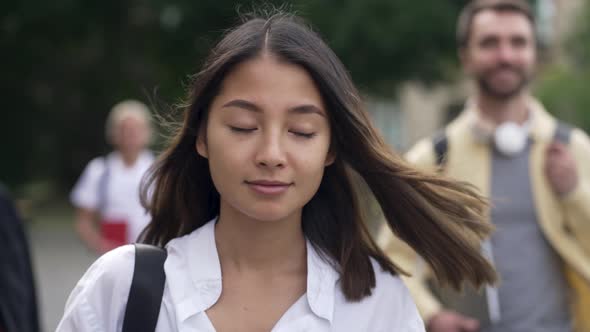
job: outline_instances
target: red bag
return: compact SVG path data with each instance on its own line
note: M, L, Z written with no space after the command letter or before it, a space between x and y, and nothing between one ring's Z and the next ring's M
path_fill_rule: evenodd
M101 232L103 238L109 241L118 246L122 245L127 244L127 222L124 220L102 220L100 224Z

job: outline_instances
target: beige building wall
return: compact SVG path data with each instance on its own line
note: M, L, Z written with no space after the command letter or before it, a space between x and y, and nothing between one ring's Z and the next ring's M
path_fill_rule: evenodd
M554 21L554 25L555 33L557 38L556 42L559 44L563 37L568 35L571 31L577 21L577 17L578 13L582 12L581 10L584 5L588 5L588 0L553 0L555 7L556 13Z
M577 16L582 12L582 7L589 4L587 0L537 0L545 5L539 10L541 27L539 28L542 39L549 38L544 42L548 43L547 48L543 50L545 52L543 59L549 62L556 62L567 61L567 56L564 49L564 43L575 27L576 23L579 20Z
M413 82L408 82L402 86L399 96L401 112L405 135L403 145L408 148L421 138L430 135L440 128L446 116L446 105L453 103L458 96L458 88L451 85L441 85L433 87L427 87L419 83Z

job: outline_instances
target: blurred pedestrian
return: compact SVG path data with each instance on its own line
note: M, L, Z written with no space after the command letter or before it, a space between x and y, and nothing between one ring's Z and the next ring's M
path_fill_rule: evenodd
M0 332L39 332L39 322L35 283L32 266L29 243L23 222L5 188L0 185L0 241L1 245L0 256Z
M126 100L115 105L108 116L106 126L106 138L115 150L105 156L95 158L88 164L71 193L71 202L77 208L76 217L76 229L79 236L89 248L101 254L121 245L135 242L140 233L149 221L149 215L141 205L139 197L139 190L142 178L154 161L154 155L147 149L151 136L150 113L146 105L138 101L132 100Z
M279 13L267 18L251 18L227 34L215 48L194 81L183 124L172 143L155 166L149 186L154 189L148 204L153 218L143 237L145 243L166 247L165 282L155 313L158 331L424 331L423 324L395 266L372 241L359 206L351 172L356 171L374 191L393 229L455 285L469 279L477 284L495 280L495 272L474 246L464 246L469 236L480 237L490 230L480 220L483 202L479 196L461 184L416 172L392 152L373 126L347 71L329 47L297 17ZM133 293L139 246L123 246L101 257L88 271L70 295L59 331L120 331L137 310L128 294ZM155 316L140 315L142 322ZM466 233L455 231L459 225Z
M492 205L487 214L496 231L481 249L496 266L501 281L498 288L489 287L478 292L467 289L462 295L443 289L436 290L436 294L428 287L429 271L423 268L417 256L384 231L381 241L394 261L398 261L414 275L406 280L430 331L503 331L589 331L590 283L590 140L584 131L571 128L551 116L529 92L529 84L533 77L537 57L534 18L527 0L474 0L466 6L459 17L457 35L460 57L464 69L476 82L476 90L462 114L437 135L418 142L407 154L407 159L420 167L440 170L450 177L471 183L491 199Z

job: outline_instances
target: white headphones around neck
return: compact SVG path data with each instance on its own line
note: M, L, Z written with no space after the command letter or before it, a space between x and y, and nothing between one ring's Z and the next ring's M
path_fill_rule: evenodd
M478 113L474 111L474 119L472 125L472 131L477 140L483 143L493 143L498 152L507 157L513 157L521 153L525 150L530 132L531 122L531 118L530 114L529 117L525 123L521 125L514 122L505 122L497 126L492 123L481 118Z

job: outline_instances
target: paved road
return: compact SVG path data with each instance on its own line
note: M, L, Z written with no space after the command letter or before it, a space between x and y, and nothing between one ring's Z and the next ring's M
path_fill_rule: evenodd
M41 324L44 332L54 331L63 313L63 309L68 295L80 277L96 258L93 254L86 250L76 236L72 228L68 224L54 225L47 225L34 223L29 231L34 267L36 273L37 291L39 299Z

